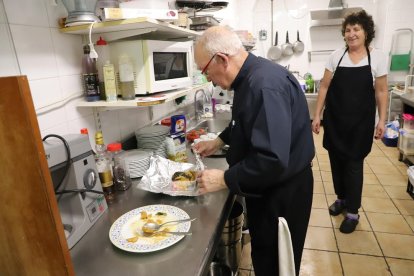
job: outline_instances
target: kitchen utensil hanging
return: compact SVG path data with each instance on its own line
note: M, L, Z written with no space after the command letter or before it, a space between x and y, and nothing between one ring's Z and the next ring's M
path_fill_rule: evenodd
M390 71L407 71L410 69L411 55L412 48L413 44L413 30L408 28L404 28L402 29L396 29L393 34L392 39L390 53ZM396 51L397 41L398 36L400 32L409 32L410 46L408 53L402 54L397 54L393 51Z
M293 45L289 42L289 38L288 31L286 33L286 41L281 47L282 51L282 55L285 56L291 56L293 53Z
M276 30L275 38L275 42L274 46L271 46L268 51L267 56L267 58L273 61L276 61L280 59L282 55L282 51L280 47L278 45L278 33Z
M299 31L297 31L297 40L298 41L294 42L293 47L293 51L296 53L300 53L304 51L304 44L300 39L299 35Z

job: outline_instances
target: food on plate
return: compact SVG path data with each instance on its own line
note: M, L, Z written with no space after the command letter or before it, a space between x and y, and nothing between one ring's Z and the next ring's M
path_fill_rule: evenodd
M127 241L133 243L137 242L139 237L138 236L137 234L136 236L129 238L126 239Z
M148 215L146 211L142 211L141 213L140 211L141 217L141 219L147 219L148 217Z
M207 134L206 133L205 129L201 128L199 129L194 129L190 131L188 131L186 136L187 140L191 143L196 139L198 139L200 138L200 134L201 135Z

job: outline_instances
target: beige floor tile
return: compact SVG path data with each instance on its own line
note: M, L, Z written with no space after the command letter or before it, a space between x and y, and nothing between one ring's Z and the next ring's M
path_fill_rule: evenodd
M363 195L362 200L363 211L367 212L388 213L399 214L399 213L398 209L394 206L394 204L391 199L364 197Z
M309 226L307 232L304 248L309 249L315 249L332 251L336 251L338 250L336 244L333 230L332 228L328 228L318 227Z
M366 184L379 184L379 181L375 174L371 173L364 173L363 178L363 183Z
M345 234L341 233L337 228L335 232L339 250L340 252L351 253L365 254L369 255L382 256L381 250L375 237L373 232L363 231L355 231L350 234Z
M340 253L340 256L345 275L350 276L369 276L373 275L378 276L387 276L392 274L388 270L387 262L386 264L384 257L378 257L361 255L353 254Z
M382 233L376 232L376 236L385 256L388 257L400 258L414 260L414 235L404 235L398 234Z
M241 258L239 266L239 269L251 269L252 264L251 257L251 245L252 244L248 243L243 246Z
M367 158L384 157L385 155L385 153L378 147L373 146L371 151L367 157Z
M405 200L403 199L393 199L392 201L394 202L401 214L406 215L414 215L414 200L412 199Z
M378 232L382 232L400 234L407 234L409 235L414 233L402 215L394 214L388 214L376 213L366 212L366 215L372 227L373 231Z
M325 194L313 194L313 199L312 208L318 208L327 209L327 205L326 198Z
M371 165L383 164L386 165L391 166L393 165L391 161L386 157L384 155L381 150L381 156L369 156L365 159L368 164Z
M321 171L321 176L323 181L333 182L332 177L332 176L331 172L329 172Z
M320 170L323 171L327 172L331 172L331 170L330 163L328 162L319 162Z
M392 175L380 173L376 173L376 175L379 181L382 185L393 186L402 186L406 187L407 186L407 182L408 180L406 176L400 174L400 173Z
M373 174L373 172L370 167L369 165L365 165L364 163L363 172L365 174Z
M325 193L330 195L335 195L335 199L336 199L336 195L335 192L333 182L324 181Z
M328 163L330 162L329 155L325 154L323 155L318 155L317 158L319 162L324 162Z
M315 250L309 250L305 249L303 252L300 271L300 276L316 276L320 275L339 276L343 276L342 272L341 265L339 258L338 253L334 252L330 252Z
M413 231L414 231L414 216L403 215L407 222L410 226Z
M405 260L390 258L386 258L387 261L390 267L390 269L394 276L412 276L414 273L414 261L409 260Z
M390 198L383 187L379 184L367 184L363 186L363 191L362 196L377 198Z
M251 273L250 269L245 269L239 268L237 276L250 276L251 274Z
M400 164L399 162L396 166L397 168L403 176L407 176L408 175L407 170L407 165L404 164L400 162Z
M381 164L375 164L373 165L369 165L372 170L375 174L390 174L401 175L400 171L393 165Z
M313 175L314 181L322 181L322 179L320 171L315 172L314 170Z
M401 199L412 200L411 196L407 193L406 188L407 187L401 186L389 186L383 185L383 187L390 197L390 198L395 199Z
M365 213L361 211L359 211L360 219L359 217L359 222L356 227L356 230L365 231L372 231L372 230L371 226L366 217ZM333 223L335 229L339 229L340 226L345 217L342 213L342 215L335 216L331 216L331 217L332 225Z
M324 194L325 192L324 186L322 181L314 181L314 188L313 193L316 194Z
M309 224L311 226L328 227L332 227L332 224L329 213L327 209L318 209L312 208Z

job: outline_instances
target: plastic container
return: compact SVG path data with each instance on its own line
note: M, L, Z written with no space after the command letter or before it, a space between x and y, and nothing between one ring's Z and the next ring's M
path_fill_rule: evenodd
M129 57L125 55L123 55L119 57L119 73L120 85L121 95L123 100L134 100L135 98L134 77L133 65Z
M405 113L404 113L402 117L404 121L403 124L403 128L406 132L413 133L414 133L414 115L409 114Z
M97 71L98 69L99 87L100 91L102 100L106 99L104 80L104 71L103 67L107 63L105 62L110 60L109 46L108 46L106 41L101 37L100 38L96 43L95 49L98 55L97 62L96 60Z
M186 119L185 115L181 115L173 115L171 118L171 128L170 133L172 134L176 134L181 133L186 131Z
M102 72L103 70L104 79L105 99L107 102L117 101L117 92L116 87L115 72L114 65L110 63L108 59L103 67Z
M121 143L112 143L107 146L108 153L111 153L112 159L113 180L116 190L123 191L128 190L132 183L129 173L129 170L126 169L126 165L125 160L123 157L124 152L122 149Z
M90 102L95 101L100 101L101 97L99 86L99 81L97 68L96 63L96 59L90 57L90 49L89 45L84 45L83 48L84 54L82 58L82 78L84 86L84 92L86 100Z
M402 130L400 131L399 142L399 148L403 153L405 155L414 155L414 134L406 132L407 131Z

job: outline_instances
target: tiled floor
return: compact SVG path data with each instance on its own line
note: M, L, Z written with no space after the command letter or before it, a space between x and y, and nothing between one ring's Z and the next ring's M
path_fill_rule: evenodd
M407 181L407 165L398 161L398 152L397 148L386 147L381 141L375 141L371 152L364 162L364 183L362 199L362 206L359 212L361 218L355 232L351 234L342 234L339 230L339 226L343 219L343 214L336 217L329 216L328 207L336 198L333 187L328 154L322 146L322 134L314 135L316 151L316 155L313 161L313 170L315 182L312 211L303 254L300 273L301 276L343 276L383 275L402 276L414 276L414 200L406 193ZM250 257L250 248L249 237L246 235L238 275L243 276L254 275Z

